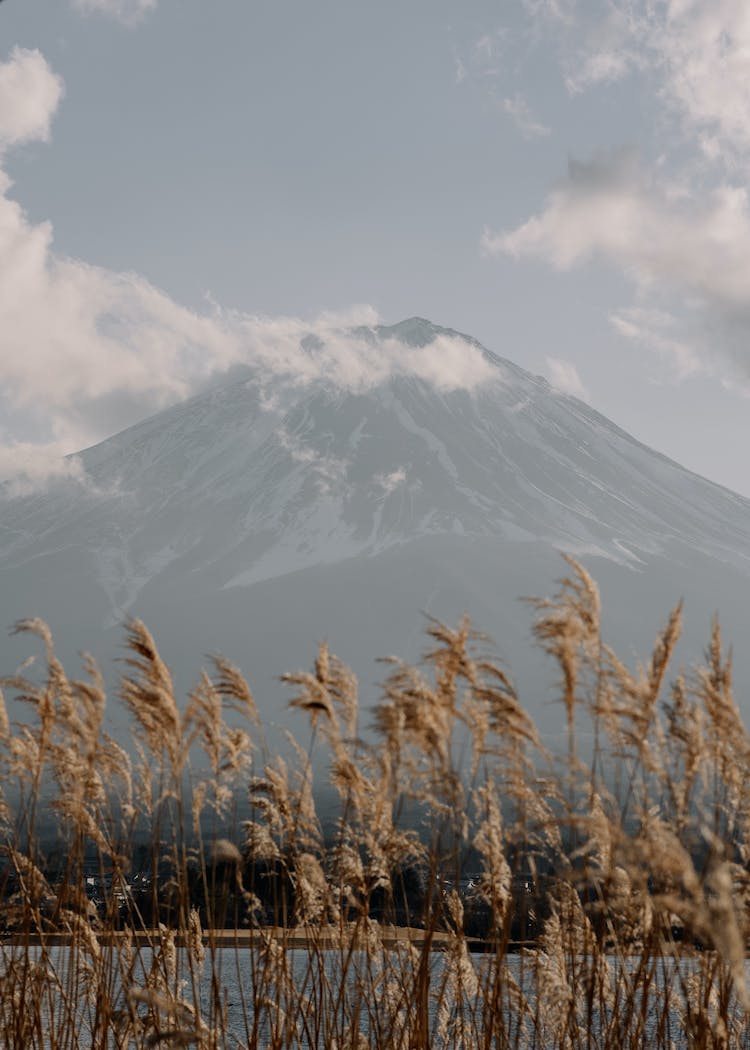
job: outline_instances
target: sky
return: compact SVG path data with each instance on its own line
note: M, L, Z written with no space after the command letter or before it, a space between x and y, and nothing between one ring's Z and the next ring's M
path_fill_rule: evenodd
M307 331L333 341L337 374L362 383L365 359L339 341L344 328L421 316L464 333L592 405L641 440L703 475L750 496L750 202L750 9L745 0L383 0L211 0L5 0L0 6L0 476L37 479L79 469L61 458L187 396L248 360L289 371L305 368L297 344ZM470 385L478 375L446 339L436 381ZM399 368L399 347L390 347L384 367Z

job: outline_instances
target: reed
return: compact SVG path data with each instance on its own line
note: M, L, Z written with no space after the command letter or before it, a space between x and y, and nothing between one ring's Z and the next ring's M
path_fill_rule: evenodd
M646 662L631 669L603 642L597 586L579 564L572 560L554 598L532 601L537 642L559 667L561 714L569 743L563 755L548 754L507 673L465 618L454 628L430 621L427 651L419 667L390 660L380 699L362 728L356 677L324 644L311 671L286 674L293 707L310 719L310 745L271 755L250 689L238 668L216 657L181 707L152 635L136 620L126 628L127 658L118 696L131 716L133 749L127 752L107 734L104 678L88 656L81 680L67 676L44 623L26 620L16 630L36 637L44 652L44 673L25 672L1 683L29 717L12 723L0 692L0 1046L11 1048L147 1047L512 1048L730 1047L750 1044L745 960L750 911L750 740L732 692L731 666L715 624L703 662L686 672L672 666L682 610L672 610ZM316 777L323 768L339 802L325 831L316 808ZM51 814L57 829L54 845L41 832Z

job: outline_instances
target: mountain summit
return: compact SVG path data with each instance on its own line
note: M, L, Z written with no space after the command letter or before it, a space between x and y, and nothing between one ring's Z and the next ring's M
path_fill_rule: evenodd
M694 601L704 635L709 614L727 604L730 617L750 612L750 502L693 474L638 442L588 406L453 331L415 317L399 324L337 333L331 346L316 337L301 340L298 356L275 366L256 366L79 454L85 480L60 480L33 494L0 496L0 611L7 624L26 614L46 617L65 645L92 648L128 615L140 615L172 651L165 654L174 665L190 655L187 677L196 674L198 653L219 648L244 666L252 680L255 663L263 681L306 660L322 636L354 664L396 649L411 658L419 644L419 610L451 619L467 608L481 628L515 649L522 637L517 594L548 591L560 571L557 550L580 556L607 585L604 598L617 604L612 616L626 643L638 642L645 612L650 633L681 593Z

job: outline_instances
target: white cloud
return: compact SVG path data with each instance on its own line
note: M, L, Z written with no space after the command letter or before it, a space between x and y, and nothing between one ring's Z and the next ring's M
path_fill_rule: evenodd
M0 490L4 495L17 496L25 496L41 488L45 488L54 480L76 481L85 487L89 485L80 460L74 456L62 458L57 444L39 445L27 442L14 442L7 445L0 444Z
M674 193L668 182L659 183L640 168L633 154L626 153L588 163L571 162L568 178L551 193L543 210L513 231L497 234L485 233L484 246L489 253L505 253L514 257L537 256L564 270L598 255L624 268L640 284L667 282L711 300L745 306L750 292L750 213L747 190L722 183L704 199L687 194L680 184Z
M197 382L241 359L239 337L211 317L202 317L175 304L170 298L136 275L115 273L74 260L57 257L52 249L52 230L50 224L31 225L21 208L6 196L0 196L0 327L4 336L0 378L4 392L40 420L52 411L57 435L78 423L85 411L115 394L142 399L144 409L155 408L189 394ZM9 183L0 172L0 191L8 188Z
M471 65L474 72L481 76L488 77L496 76L501 70L501 58L507 48L508 34L506 28L501 28L491 33L484 34L474 42L471 57Z
M682 184L657 179L641 169L632 153L624 153L587 164L571 163L568 178L550 194L542 210L514 230L499 233L485 232L482 245L488 254L505 254L515 258L537 258L563 270L600 258L627 273L642 298L671 298L703 333L720 331L727 354L750 372L750 204L746 189L723 182L702 195ZM640 323L637 338L681 361L680 375L694 367L690 357L703 352L707 342L688 344ZM622 315L619 330L635 339L632 321ZM653 333L645 339L646 327Z
M293 461L305 467L307 471L315 477L316 484L321 494L328 494L345 482L348 469L350 464L348 460L323 453L305 442L299 435L289 433L285 428L279 428L275 433L281 445L289 454Z
M699 131L707 146L713 141L719 149L746 152L750 146L750 8L745 0L669 0L664 18L649 28L657 60L661 63L666 87L673 102L692 126Z
M548 18L561 23L568 23L572 21L575 13L576 5L576 0L523 0L523 6L527 13L535 19Z
M556 32L562 20L569 26L563 61L568 89L573 93L604 83L619 80L635 71L649 75L655 84L654 96L662 108L666 103L682 120L686 131L711 160L732 160L750 150L750 7L745 0L611 0L588 7L568 5L567 18L561 19L551 3L536 3L534 14L551 16Z
M628 51L607 50L598 51L585 55L582 62L577 67L566 74L565 80L566 86L571 94L576 94L594 85L619 80L627 74L636 60Z
M527 101L518 91L514 96L503 99L502 104L502 109L514 122L524 137L530 139L544 137L550 134L550 128L537 120L531 110Z
M28 414L50 419L51 438L76 430L83 408L116 393L145 398L145 406L162 404L189 393L197 378L234 362L239 356L238 339L213 320L183 309L137 275L116 273L54 254L51 224L32 224L20 206L8 196L11 180L0 169L0 329L4 343L0 364L0 390ZM64 91L62 81L50 69L41 53L16 48L0 67L0 144L7 146L49 137L50 123Z
M63 93L63 83L61 78L53 73L42 54L37 50L31 50L15 47L7 61L0 63L0 154L9 147L36 140L48 141L50 134L51 121Z
M706 365L695 346L679 336L680 325L675 317L661 310L635 307L614 312L610 317L611 324L619 334L655 352L667 361L679 380L707 371Z
M649 17L644 11L644 5L636 0L625 5L610 0L597 9L602 13L591 22L579 17L575 20L571 19L571 29L575 29L575 44L564 57L565 83L570 93L574 95L593 86L620 80L633 70L644 69L653 58L653 34L649 33Z
M551 385L561 392L586 401L590 400L589 392L584 385L574 364L567 360L551 357L545 357L546 373Z
M454 52L455 82L460 85L469 80L492 83L503 74L508 53L511 46L511 33L506 27L500 26L475 39L468 45L463 53Z
M401 467L387 473L380 473L376 475L374 479L376 484L381 488L385 496L390 495L404 484L407 479L407 474L405 468Z
M468 80L479 86L491 101L491 104L511 119L524 138L528 140L548 136L551 129L537 117L524 93L518 90L506 94L509 73L517 64L519 49L526 46L526 42L516 32L505 26L501 26L475 39L463 55L453 52L456 71L455 80L459 85Z
M381 336L376 340L371 327L377 324L377 315L372 308L362 307L356 312L334 315L323 314L312 323L296 318L267 319L233 314L226 320L241 337L247 361L262 364L268 373L297 384L306 384L320 380L344 388L359 391L371 388L397 376L415 376L433 385L443 393L459 389L472 390L498 377L497 370L485 357L480 349L459 336L438 333L424 346L409 345L396 336Z
M148 13L156 7L157 0L72 0L74 8L85 14L101 14L109 16L128 26L135 25Z
M652 351L677 381L697 374L712 375L735 389L750 388L750 204L747 174L750 157L750 3L740 0L522 0L535 34L543 32L560 57L563 78L572 97L594 88L602 94L610 84L637 75L637 91L645 121L646 148L654 142L659 155L654 164L640 164L636 151L623 151L585 163L570 162L568 175L529 217L512 228L485 231L480 242L485 253L522 260L535 259L563 271L599 260L620 271L633 285L634 302L610 313L610 322L617 334ZM505 110L513 117L514 106L505 101Z
M377 338L371 329L379 322L376 311L366 306L313 319L252 317L212 306L207 314L185 308L137 274L116 272L58 255L54 249L52 224L33 222L10 195L11 181L0 167L0 477L13 469L17 475L36 480L55 474L51 467L31 466L30 449L21 443L31 440L41 446L44 463L89 445L158 409L189 396L217 376L238 365L252 365L272 380L300 384L316 381L361 390L398 375L415 375L443 390L474 389L497 373L478 349L456 335L436 334L426 346L409 345L397 336ZM0 68L0 146L49 138L50 123L64 88L40 53L16 49ZM71 472L70 462L59 470Z

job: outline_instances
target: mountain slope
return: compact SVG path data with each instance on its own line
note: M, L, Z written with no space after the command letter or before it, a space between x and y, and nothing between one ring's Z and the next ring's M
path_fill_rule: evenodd
M637 442L592 409L456 333L415 318L400 325L352 333L356 353L377 356L396 343L403 360L446 349L467 354L467 371L481 355L481 382L462 385L461 366L451 383L404 369L373 381L345 385L325 374L303 384L256 370L172 408L80 454L88 483L60 482L26 497L0 497L0 615L7 624L22 614L48 617L66 652L74 646L110 651L113 628L128 614L141 615L172 650L167 656L187 678L197 673L200 652L220 647L244 666L247 649L273 709L279 706L272 676L311 657L314 642L324 636L370 680L362 662L395 649L412 658L419 648L420 608L451 618L468 608L481 627L500 639L515 668L529 617L514 602L519 593L546 592L560 571L556 550L573 552L608 582L617 644L643 643L679 594L689 593L704 636L709 613L726 605L738 632L750 606L744 595L750 574L750 502L687 471ZM20 652L3 645L0 658L17 661ZM321 347L304 348L314 364Z

